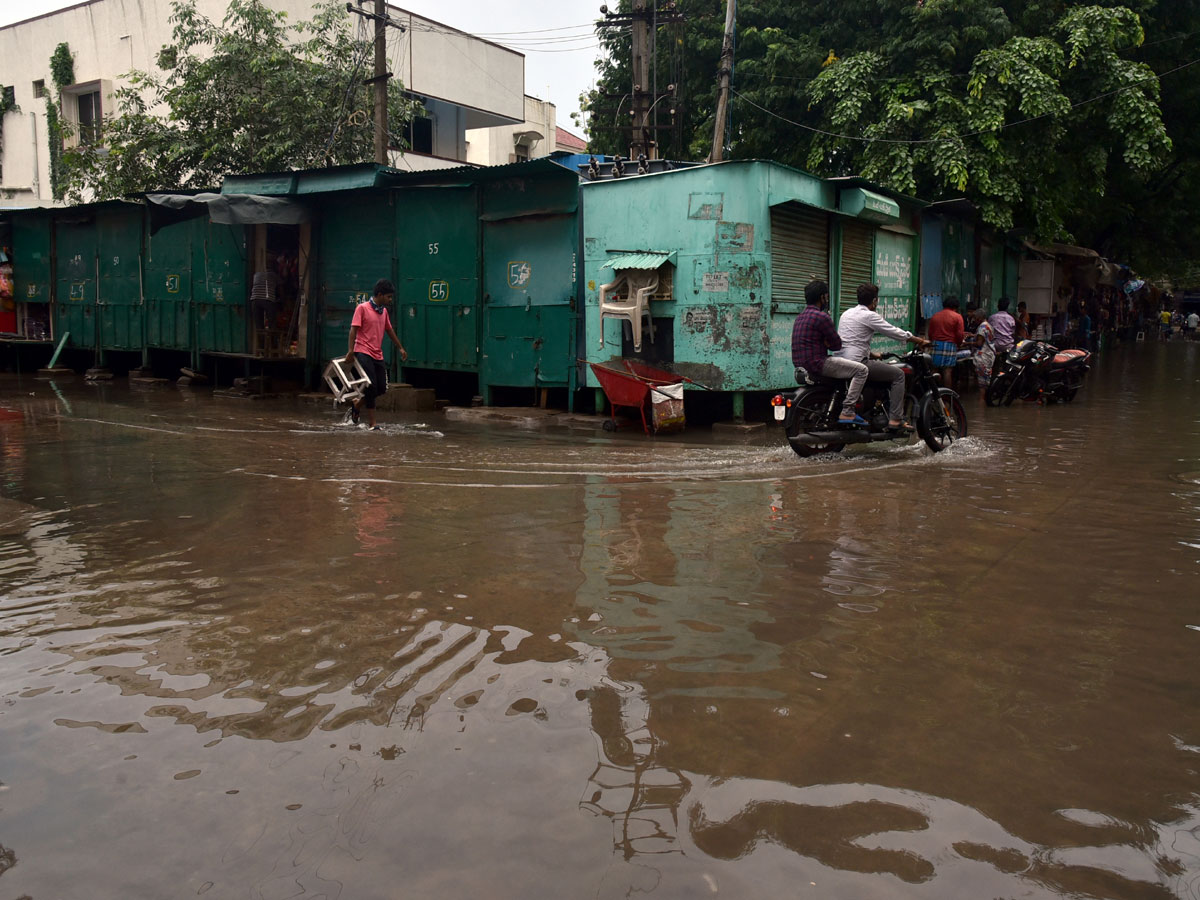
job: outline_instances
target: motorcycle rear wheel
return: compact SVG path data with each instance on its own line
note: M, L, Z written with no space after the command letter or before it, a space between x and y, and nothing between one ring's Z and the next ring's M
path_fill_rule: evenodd
M918 422L918 433L934 453L948 448L955 440L968 436L968 428L965 410L957 396L935 395L927 398L922 405Z
M801 399L803 405L796 408L786 432L789 439L811 431L825 430L832 427L827 420L827 411L833 392L827 388L817 388L804 394ZM803 458L824 454L839 453L844 447L845 443L833 443L818 445L805 445L789 440L790 446L797 455Z

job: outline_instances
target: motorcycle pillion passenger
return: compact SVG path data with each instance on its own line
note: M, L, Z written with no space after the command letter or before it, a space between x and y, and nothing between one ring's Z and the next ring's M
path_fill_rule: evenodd
M827 310L829 303L828 285L822 280L814 280L805 286L806 307L795 319L792 334L792 359L795 366L813 375L850 380L844 403L838 419L839 424L866 426L867 422L854 411L868 376L867 365L845 358L827 355L843 349L843 340L839 335Z
M843 346L839 353L842 358L861 364L867 369L867 376L870 380L889 383L888 428L894 430L911 430L911 425L903 420L905 386L904 373L900 367L881 362L882 355L870 352L870 341L877 334L924 347L929 346L929 342L890 323L876 311L879 289L875 284L862 284L857 287L857 305L842 314L838 327L838 333Z

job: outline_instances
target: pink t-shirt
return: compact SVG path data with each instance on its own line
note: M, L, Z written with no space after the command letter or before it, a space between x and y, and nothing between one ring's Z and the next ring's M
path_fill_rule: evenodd
M378 360L383 360L382 342L390 322L387 308L382 308L380 312L376 313L370 302L363 302L356 306L351 325L358 327L353 351L365 353Z

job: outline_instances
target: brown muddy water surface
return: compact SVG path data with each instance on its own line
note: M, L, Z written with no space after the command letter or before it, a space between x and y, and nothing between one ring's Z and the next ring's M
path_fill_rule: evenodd
M1101 361L1073 406L986 409L971 396L972 436L943 454L894 446L799 461L776 430L750 446L716 442L703 432L671 440L527 432L381 414L383 434L340 427L329 407L220 399L203 392L0 380L0 897L7 898L663 898L1200 898L1200 344L1118 348Z

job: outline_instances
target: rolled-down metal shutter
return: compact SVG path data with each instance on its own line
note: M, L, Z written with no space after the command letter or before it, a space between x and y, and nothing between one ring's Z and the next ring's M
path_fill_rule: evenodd
M829 216L825 212L793 202L770 207L771 241L772 301L804 302L804 287L815 278L829 282Z
M857 289L859 285L872 283L873 270L874 226L856 221L848 221L843 224L843 236L841 258L841 275L839 295L839 314L857 304Z

